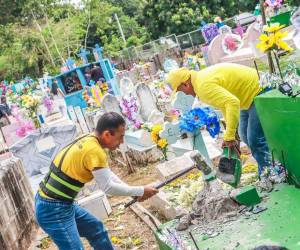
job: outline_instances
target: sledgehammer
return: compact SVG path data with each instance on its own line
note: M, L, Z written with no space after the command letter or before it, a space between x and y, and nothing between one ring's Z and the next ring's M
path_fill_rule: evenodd
M198 151L193 151L190 156L194 163L194 165L182 171L170 178L154 186L154 188L159 189L170 183L176 179L184 175L189 172L195 168L199 169L203 174L203 179L207 182L208 182L215 179L215 174L210 167L205 161L205 160ZM126 208L137 202L137 198L134 198L123 206Z

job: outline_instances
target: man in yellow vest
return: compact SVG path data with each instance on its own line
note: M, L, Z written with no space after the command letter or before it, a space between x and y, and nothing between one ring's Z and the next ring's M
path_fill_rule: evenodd
M52 163L49 172L40 184L40 188L36 195L35 202L35 213L37 222L41 227L53 240L60 250L75 250L84 249L80 237L85 237L95 250L110 250L114 249L109 238L106 230L101 221L76 204L74 200L76 196L85 183L95 179L101 190L110 195L127 196L139 197L137 201L143 201L156 194L158 190L152 187L132 186L127 185L114 174L108 167L107 157L105 149L114 150L123 142L125 131L125 120L117 113L111 112L103 115L98 121L95 133L86 135L79 138L59 152Z
M266 140L253 101L255 97L265 91L259 86L259 79L256 70L242 65L229 63L221 63L206 68L197 72L183 68L171 71L168 75L167 81L174 91L181 91L187 94L199 98L199 100L221 111L226 121L226 128L223 145L235 150L239 154L238 142L236 140L235 135L239 123L239 134L241 138L249 147L258 164L260 175L264 168L270 164L270 155Z

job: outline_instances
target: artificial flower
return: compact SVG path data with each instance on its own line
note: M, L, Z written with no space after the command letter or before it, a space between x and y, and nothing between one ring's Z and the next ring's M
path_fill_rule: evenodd
M118 237L114 236L112 236L111 239L112 243L115 244L120 244L121 242L121 241Z
M205 126L207 130L212 137L214 137L220 132L220 128L219 119L217 115L211 108L207 107L203 108L197 108L193 109L181 116L180 121L180 129L183 130L193 133L196 133L201 127Z
M287 42L283 41L279 41L276 43L279 48L289 52L293 51L293 49L289 46Z
M152 132L156 134L160 134L158 133L162 130L162 126L159 124L157 124L152 127Z
M159 139L157 143L157 145L161 148L165 148L168 144L166 139Z
M157 143L158 141L158 134L157 134L152 131L151 134L151 138L153 142Z

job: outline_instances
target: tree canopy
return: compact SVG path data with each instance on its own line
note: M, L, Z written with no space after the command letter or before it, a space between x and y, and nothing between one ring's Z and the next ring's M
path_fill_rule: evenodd
M117 56L119 51L125 47L140 45L154 39L171 34L180 34L197 29L202 21L211 22L217 14L224 19L235 15L242 11L252 12L258 1L248 0L241 1L229 0L192 0L188 1L178 0L82 0L80 6L73 5L71 0L2 0L0 8L0 79L20 79L28 75L32 77L39 77L46 71L52 74L58 73L61 65L69 56L75 57L81 47L89 49L99 42L104 47L104 51L110 56ZM114 14L117 14L126 38L126 45L123 41ZM287 0L290 4L299 5L300 0Z

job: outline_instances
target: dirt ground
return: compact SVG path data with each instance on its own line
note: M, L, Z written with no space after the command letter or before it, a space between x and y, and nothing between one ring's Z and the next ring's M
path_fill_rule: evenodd
M156 243L155 237L150 229L131 209L121 209L120 203L124 201L124 197L109 197L113 212L104 223L108 230L110 238L111 238L117 250L142 249L157 250L159 249ZM154 165L150 165L142 168L136 168L136 172L132 174L128 174L127 168L112 164L112 170L123 180L129 184L136 185L144 185L155 182L157 179L155 172ZM56 250L57 248L53 242L40 231L34 246L29 250L38 249ZM83 239L85 249L91 249L87 241ZM147 202L141 203L144 207L148 208Z

